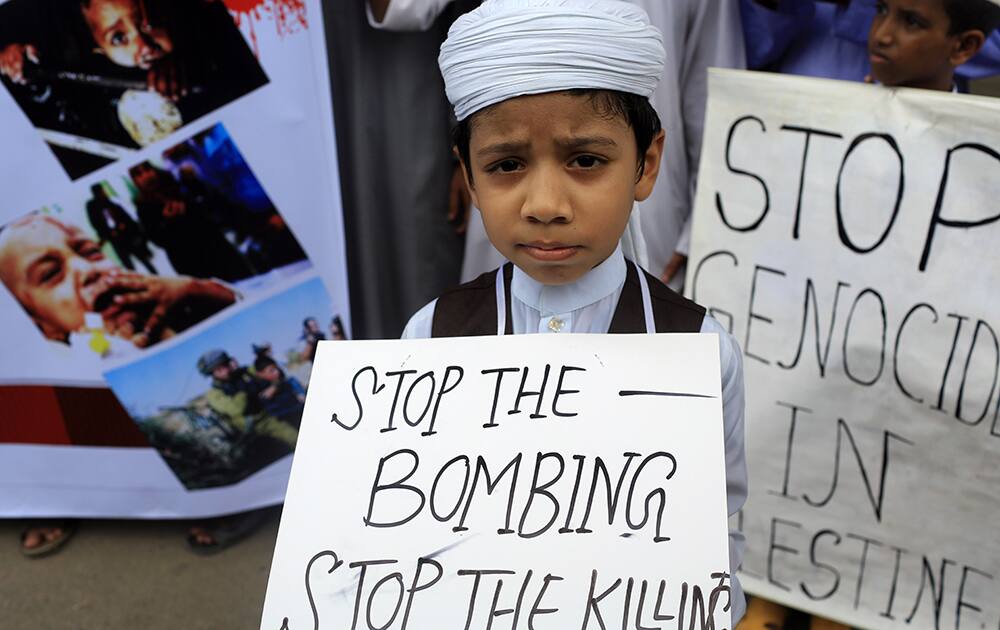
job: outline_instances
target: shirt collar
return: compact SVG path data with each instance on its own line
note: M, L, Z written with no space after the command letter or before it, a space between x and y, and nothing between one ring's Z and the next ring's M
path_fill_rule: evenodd
M513 297L539 312L543 316L572 312L595 303L619 290L624 283L626 275L626 263L620 245L607 259L574 282L566 285L545 285L535 280L518 268L514 268L511 290Z

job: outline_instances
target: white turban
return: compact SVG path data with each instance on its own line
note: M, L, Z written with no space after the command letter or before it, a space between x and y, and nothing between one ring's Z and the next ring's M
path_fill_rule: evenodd
M631 93L646 97L651 95L663 71L665 56L661 32L651 25L644 10L620 0L487 0L478 8L462 16L454 22L440 52L439 63L448 95L459 121L481 109L517 96L573 89L603 89Z

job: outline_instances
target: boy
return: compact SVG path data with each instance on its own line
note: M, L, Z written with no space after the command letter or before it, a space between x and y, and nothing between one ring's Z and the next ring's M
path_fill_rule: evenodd
M268 386L259 393L260 402L265 413L293 426L295 430L299 428L304 407L305 395L305 389L295 377L286 375L277 362L271 357L265 354L258 354L254 363L254 371L259 378L268 383Z
M868 48L868 35L872 21L877 12L875 0L740 0L749 69L775 71L783 73L857 81L863 80L871 71ZM965 91L968 81L989 77L1000 71L1000 38L992 36L980 53L956 72L956 83ZM968 11L980 11L984 6L989 9L988 3L972 2ZM958 8L965 3L959 0L951 4Z
M879 0L876 4L876 15L872 21L868 43L871 66L871 78L889 87L908 87L947 91L956 90L955 75L956 69L977 55L983 47L987 38L1000 24L1000 7L989 0Z
M464 175L493 245L512 263L448 292L415 314L405 330L404 338L493 334L572 333L706 332L719 334L725 423L728 508L730 515L741 509L746 497L746 474L743 444L743 380L738 344L701 307L678 296L623 257L619 243L635 203L649 197L658 174L664 142L659 120L648 101L664 68L662 38L641 9L617 0L490 0L455 22L438 58L458 123L454 136ZM730 537L731 567L736 571L742 558L742 535L734 531ZM743 593L734 577L731 602L734 623L743 615Z

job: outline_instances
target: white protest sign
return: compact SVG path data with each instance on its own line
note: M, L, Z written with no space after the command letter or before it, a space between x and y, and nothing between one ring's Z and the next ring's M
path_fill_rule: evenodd
M561 335L389 341L322 343L314 369L270 577L262 624L267 630L321 627L378 629L413 628L603 628L730 627L723 435L717 337L709 335Z
M712 74L688 284L688 292L730 329L743 346L751 420L747 430L751 494L741 519L748 542L741 581L750 592L861 627L997 628L1000 621L1000 541L995 530L1000 508L1000 427L997 403L1000 316L997 203L1000 193L1000 101L975 97L763 74L719 71Z

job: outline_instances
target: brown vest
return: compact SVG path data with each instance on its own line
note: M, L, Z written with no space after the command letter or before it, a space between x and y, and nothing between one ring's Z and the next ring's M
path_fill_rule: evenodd
M486 336L497 334L496 271L491 271L468 283L449 289L437 299L432 325L432 337ZM699 333L706 313L704 308L672 291L656 278L645 271L657 333ZM608 332L613 334L646 333L646 328L641 288L635 265L628 262L626 279ZM514 266L508 262L503 268L507 312L505 334L513 334L511 308L511 284Z

